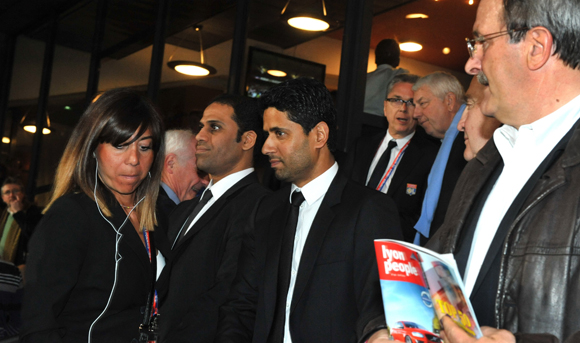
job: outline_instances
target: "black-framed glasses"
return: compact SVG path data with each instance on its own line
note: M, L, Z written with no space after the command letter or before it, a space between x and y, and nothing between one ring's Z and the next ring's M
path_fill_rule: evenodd
M477 44L482 44L490 40L519 31L528 30L527 26L522 28L503 31L480 36L473 39L465 38L467 44L467 48L471 58L473 58L477 50Z
M390 102L394 107L399 108L403 106L403 104L406 104L408 108L409 107L415 107L415 105L413 101L413 99L407 100L402 99L398 98L387 98L386 101Z

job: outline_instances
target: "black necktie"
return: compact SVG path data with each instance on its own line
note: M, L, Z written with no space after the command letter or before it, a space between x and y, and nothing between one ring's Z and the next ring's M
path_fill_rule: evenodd
M181 231L179 237L178 241L182 239L191 223L207 203L214 196L209 188L208 190L206 190L202 196L201 200L199 202L195 207L183 226Z
M370 179L367 185L369 188L376 189L384 174L388 166L392 149L398 145L394 139L389 142L387 148L383 153L374 169Z
M283 343L286 305L288 290L290 284L292 264L294 243L299 214L300 206L305 199L302 193L298 191L294 191L291 197L291 205L290 212L284 232L283 236L278 273L277 298L273 325L269 341L271 343Z

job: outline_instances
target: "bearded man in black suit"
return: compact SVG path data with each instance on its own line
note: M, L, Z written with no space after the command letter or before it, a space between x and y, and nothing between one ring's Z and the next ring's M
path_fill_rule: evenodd
M323 84L311 79L301 78L289 81L269 90L261 99L264 110L264 131L269 134L262 150L268 157L277 178L292 184L264 198L253 217L251 230L244 242L238 274L228 301L220 310L220 324L217 342L338 342L373 341L386 327L381 297L373 239L385 238L402 239L395 205L389 197L352 182L340 172L333 155L336 144L336 113L330 93Z
M269 192L259 184L253 165L254 151L261 147L262 121L255 101L241 96L223 95L213 100L204 111L197 137L197 167L209 174L211 181L200 197L181 203L172 213L169 219L168 237L171 244L171 252L166 256L167 264L157 282L160 304L160 342L213 342L217 327L219 306L224 302L236 273L245 223L261 198Z

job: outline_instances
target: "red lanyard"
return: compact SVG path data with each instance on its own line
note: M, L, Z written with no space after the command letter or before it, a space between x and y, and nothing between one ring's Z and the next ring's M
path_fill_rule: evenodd
M404 152L408 146L410 142L410 139L400 150L397 155L395 159L381 180L377 186L377 190L382 192L382 190L391 176L393 172L395 167L397 166L401 159Z
M156 258L156 256L152 256L152 254L149 243L150 241L149 231L148 231L144 228L143 227L143 232L145 243L146 249L149 257L150 263L152 260L152 258ZM156 289L155 292L153 302L153 313L154 315L158 314L158 297Z

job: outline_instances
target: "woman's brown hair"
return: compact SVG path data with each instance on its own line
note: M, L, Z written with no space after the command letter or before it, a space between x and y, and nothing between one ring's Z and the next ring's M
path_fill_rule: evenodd
M154 159L148 177L142 181L135 191L135 199L145 198L136 209L141 225L151 232L156 224L155 207L164 160L164 133L162 120L157 110L147 98L133 91L126 89L114 89L103 93L89 106L80 119L69 140L57 169L52 197L45 209L45 213L59 197L72 192L82 192L98 203L105 216L111 216L111 212L107 205L106 199L110 199L109 193L104 185L96 177L96 165L95 150L99 144L106 143L116 146L130 144L138 139L148 129L152 132ZM99 182L94 199L95 182ZM137 132L132 141L127 141Z

